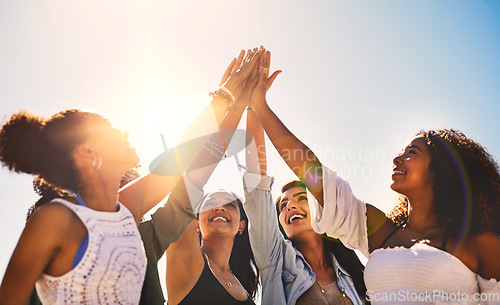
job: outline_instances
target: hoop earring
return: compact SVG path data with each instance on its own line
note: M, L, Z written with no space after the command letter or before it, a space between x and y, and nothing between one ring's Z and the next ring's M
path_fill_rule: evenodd
M97 156L93 158L92 162L92 166L95 170L99 170L101 168L102 164L102 158L99 153L98 155L97 153Z

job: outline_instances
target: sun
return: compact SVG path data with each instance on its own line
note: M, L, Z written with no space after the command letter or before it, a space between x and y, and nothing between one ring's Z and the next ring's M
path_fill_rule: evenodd
M166 150L189 140L208 134L217 130L217 122L209 106L210 102L210 97L205 93L200 93L175 100L168 98L160 92L156 94L151 94L141 97L140 107L131 107L114 115L110 114L110 120L114 126L129 133L129 140L131 144L136 150L141 160L141 173L146 173L152 160ZM202 112L203 116L199 117Z

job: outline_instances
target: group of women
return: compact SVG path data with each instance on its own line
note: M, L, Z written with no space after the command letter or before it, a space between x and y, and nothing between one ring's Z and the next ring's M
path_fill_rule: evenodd
M169 304L254 304L259 286L261 304L442 304L500 304L500 177L498 165L482 146L455 130L420 131L393 161L392 189L402 195L400 204L387 214L355 197L348 184L320 162L313 153L288 130L267 104L266 93L280 71L269 75L270 52L261 47L240 53L228 67L208 109L216 115L218 130L192 149L194 157L178 156L187 167L180 176L164 176L156 170L120 188L125 173L140 161L124 135L98 114L68 109L47 119L24 112L13 114L0 130L0 161L11 170L32 174L55 194L36 205L13 253L0 287L0 304L27 304L35 286L43 304L164 304L156 262L166 251L167 261L166 284ZM246 171L243 176L245 200L230 191L218 190L203 195L203 187L225 152L246 109L248 142L255 140L246 153ZM275 202L271 197L272 177L267 175L264 133L299 179L286 184ZM168 195L167 203L152 214L151 220L141 222L142 215ZM202 117L189 128L207 131ZM369 258L366 267L362 265L354 249Z

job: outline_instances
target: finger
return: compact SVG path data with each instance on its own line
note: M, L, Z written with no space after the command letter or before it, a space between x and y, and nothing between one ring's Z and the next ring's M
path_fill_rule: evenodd
M265 84L267 79L266 74L267 74L264 67L263 69L259 68L259 69L259 85L263 85Z
M250 86L254 87L258 82L260 77L259 73L259 69L258 65L254 65L252 72L252 73L249 78L249 82L248 80L249 86Z
M270 67L271 55L270 51L266 51L265 56L265 66L267 70L266 78L267 77L269 77L269 73L270 69L269 69Z
M283 71L280 70L275 71L268 79L267 77L266 89L266 93L272 85L277 76Z
M234 66L231 73L233 73L239 69L243 60L243 59L245 55L245 50L241 50Z
M248 60L251 61L256 57L257 57L260 50L258 49L260 48L254 47L252 50L252 57Z
M259 80L260 76L259 73L259 69L258 65L254 65L253 69L250 75L246 84L246 87L253 89L257 84Z
M251 51L249 48L246 52L245 56L243 60L243 64L247 62L249 57L251 53Z
M260 51L262 52L258 61L259 61L258 67L259 71L259 76L262 73L266 74L266 79L267 77L266 70L268 70L265 64L266 62L265 60L266 54L264 53L265 51L261 49Z
M249 51L251 50L249 50L245 52L245 57L243 57L242 65L243 65L247 62L248 58L249 55L250 57L250 53Z
M258 79L259 68L258 65L254 65L252 72L250 79L251 77L251 79L254 78Z
M255 55L255 54L254 50L250 50L249 48L248 52L248 56L247 56L245 61L244 64L246 64L250 62L253 58Z
M233 68L236 62L236 58L233 58L233 59L229 65L226 69L223 75L221 80L220 85L221 86L225 83L232 73Z
M249 71L253 71L254 67L257 65L260 60L260 57L262 53L262 50L257 50L257 51L253 56L249 62L247 63Z

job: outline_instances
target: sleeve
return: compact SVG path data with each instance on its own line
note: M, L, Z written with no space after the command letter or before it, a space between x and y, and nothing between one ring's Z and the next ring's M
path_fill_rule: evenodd
M195 217L193 211L199 203L204 193L195 187L188 178L184 176L176 185L170 194L165 205L151 215L151 220L140 223L139 229L146 253L148 263L142 290L140 304L164 304L164 298L158 272L157 266L158 260L162 257L169 245L179 239Z
M176 185L170 194L165 205L159 208L156 212L151 215L151 220L140 224L139 228L146 250L149 248L150 255L154 255L157 260L162 256L171 243L175 242L179 239L195 217L193 210L195 210L203 195L203 192L193 185L187 176L183 176L181 180Z
M282 236L279 230L276 213L270 190L273 182L273 178L269 176L263 176L253 173L245 172L243 178L245 198L244 208L249 220L249 232L250 242L257 266L259 270L263 270L271 266L275 266L281 255Z
M308 191L308 200L310 208L312 226L315 231L320 234L326 234L331 237L339 239L347 248L360 250L368 259L369 253L367 234L367 227L366 204L354 196L348 183L339 177L335 172L324 166L323 167L323 208L318 202L314 196Z

